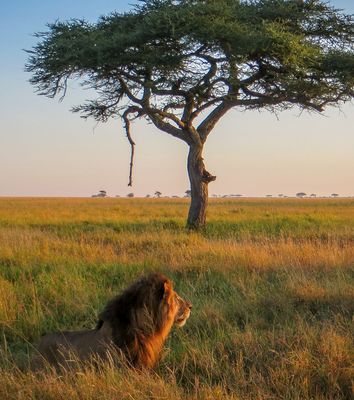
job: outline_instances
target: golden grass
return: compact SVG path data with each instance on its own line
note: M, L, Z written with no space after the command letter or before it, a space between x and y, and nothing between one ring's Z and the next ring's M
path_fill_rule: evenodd
M207 231L200 233L190 233L183 229L189 201L179 199L19 199L1 198L0 207L0 398L9 399L231 399L350 399L352 394L353 367L352 337L354 306L354 199L264 199L210 200ZM151 270L160 270L173 278L180 293L192 300L194 306L192 316L183 330L174 330L167 344L163 359L155 372L141 375L129 370L117 370L108 365L98 371L91 368L68 371L60 376L50 370L37 374L23 370L33 349L32 345L42 333L58 329L74 329L94 326L97 314L107 300L140 274Z

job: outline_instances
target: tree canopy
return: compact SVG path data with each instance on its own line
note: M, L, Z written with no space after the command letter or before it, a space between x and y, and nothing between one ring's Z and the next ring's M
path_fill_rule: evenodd
M37 34L39 42L31 51L26 69L33 74L30 81L40 93L50 97L65 96L69 79L79 79L83 87L96 90L97 98L72 108L74 112L105 122L111 117L122 118L133 151L135 146L130 133L130 122L135 118L145 117L159 129L186 142L190 146L202 147L215 125L231 108L254 109L264 108L274 112L297 106L310 111L322 112L327 105L338 105L354 97L354 19L320 0L143 0L129 12L102 16L95 25L79 19L50 24L48 31ZM201 179L207 183L214 179L201 165Z
M42 94L53 97L61 93L65 95L68 78L85 78L81 85L98 90L100 98L74 109L102 121L120 114L122 105L120 100L125 96L131 102L140 106L148 117L164 117L180 127L182 121L168 114L167 110L184 108L192 96L194 101L187 108L184 120L192 113L195 119L204 108L227 101L236 106L254 108L267 106L283 108L295 103L302 107L322 111L325 106L347 100L353 96L354 66L354 34L353 17L342 14L327 4L317 0L270 0L250 1L228 0L145 0L131 12L122 14L115 13L102 17L95 25L81 20L50 23L49 31L37 34L41 41L31 53L26 69L34 74L30 81ZM154 106L166 110L163 116Z

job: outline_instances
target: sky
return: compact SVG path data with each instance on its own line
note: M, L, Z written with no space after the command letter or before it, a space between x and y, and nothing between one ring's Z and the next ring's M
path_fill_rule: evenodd
M73 18L82 18L94 22L99 16L115 10L120 12L129 10L134 0L52 0L1 0L0 5L0 117L0 196L89 196L103 189L112 196L134 192L137 197L160 191L164 195L182 195L189 187L186 168L187 145L143 122L133 124L133 134L136 145L136 152L133 188L128 187L130 148L119 120L97 125L94 120L84 120L69 111L72 106L81 103L86 94L79 87L72 87L63 102L36 95L33 88L28 82L30 75L24 71L27 55L23 49L29 49L37 42L32 33L45 30L46 23ZM354 196L354 104L347 104L340 109L328 109L323 115L300 113L296 109L275 115L266 112L233 110L225 116L210 135L206 144L204 160L208 171L217 176L217 180L209 185L209 194L242 194L246 196L259 196L284 194L291 196L299 192L314 193L320 196L337 193L343 196ZM354 14L354 0L332 0L332 5Z

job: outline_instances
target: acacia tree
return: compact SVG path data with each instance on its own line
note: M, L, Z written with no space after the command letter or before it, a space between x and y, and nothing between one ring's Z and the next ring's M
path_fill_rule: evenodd
M326 2L317 0L142 0L129 13L115 13L101 17L96 24L75 20L50 24L48 31L36 34L40 42L31 50L26 70L32 73L31 82L40 93L49 97L65 96L69 79L79 79L83 87L94 89L98 95L95 99L73 108L74 112L105 122L111 117L118 117L122 119L132 149L129 185L131 185L134 148L130 127L135 118L146 118L160 130L185 142L189 148L187 165L191 188L191 203L188 218L188 227L199 228L205 226L208 195L208 184L217 178L206 170L203 160L203 148L209 135L219 120L234 107L250 110L261 109L277 112L296 106L309 111L321 112L329 105L339 105L353 97L354 78L353 17L333 8Z

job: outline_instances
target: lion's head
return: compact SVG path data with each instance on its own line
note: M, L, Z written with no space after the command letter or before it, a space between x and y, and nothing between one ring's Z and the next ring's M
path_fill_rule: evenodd
M183 326L189 317L192 306L189 302L184 300L174 291L172 282L164 275L157 273L153 273L139 279L108 303L99 315L99 320L95 329L87 331L70 331L53 333L44 336L39 345L39 351L44 359L55 365L65 364L70 358L70 353L74 352L80 360L86 360L97 356L104 358L114 349L124 354L129 363L133 366L139 368L150 368L156 363L163 345L173 325Z
M174 323L181 327L185 324L190 315L192 306L190 302L184 300L174 291L172 282L164 275L157 273L153 273L137 280L121 294L110 301L99 316L98 329L106 323L111 326L113 343L125 352L130 362L137 366L152 366L156 361L162 346Z
M175 322L178 327L183 327L185 324L190 315L192 307L192 305L190 302L183 299L175 292L175 301L177 302L178 308L178 312L176 313Z

